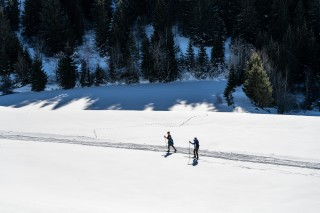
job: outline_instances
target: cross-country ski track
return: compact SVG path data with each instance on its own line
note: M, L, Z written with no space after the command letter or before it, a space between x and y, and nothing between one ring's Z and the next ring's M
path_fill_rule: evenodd
M146 151L159 152L165 152L167 148L165 145L151 145L145 144L123 143L115 143L93 138L87 137L68 137L57 135L39 135L27 133L9 132L0 132L0 139L13 140L25 141L32 142L41 142L58 143L73 144L89 146L104 147L120 149L125 149ZM301 161L285 159L276 156L272 157L245 154L228 152L223 152L208 150L202 150L200 149L199 153L200 157L218 158L226 160L265 164L302 168L309 169L320 170L320 163L314 162ZM176 154L189 154L189 149L182 147L175 147L179 150Z

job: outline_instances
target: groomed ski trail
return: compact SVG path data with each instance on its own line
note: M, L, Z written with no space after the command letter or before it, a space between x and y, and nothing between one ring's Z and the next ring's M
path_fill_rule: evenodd
M0 132L0 139L13 140L23 141L38 142L42 142L72 144L91 146L103 147L123 149L140 150L144 151L163 152L167 150L167 147L164 145L153 145L143 144L123 143L119 143L107 142L102 140L98 140L94 138L86 137L71 137L56 135L43 135L39 134L6 132ZM209 150L199 150L199 156L204 157L217 158L226 160L246 162L264 164L293 167L303 168L307 169L320 170L320 163L312 162L291 160L274 157L270 157L254 155L243 154L228 152L221 152ZM177 153L189 155L189 149L181 147L176 147L178 151Z

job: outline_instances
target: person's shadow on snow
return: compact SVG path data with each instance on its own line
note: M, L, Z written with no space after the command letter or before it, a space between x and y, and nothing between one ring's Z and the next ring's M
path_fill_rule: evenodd
M173 154L169 152L168 152L164 155L162 155L166 158L168 157Z
M193 163L192 164L193 166L197 166L198 164L198 160L197 159L193 159Z

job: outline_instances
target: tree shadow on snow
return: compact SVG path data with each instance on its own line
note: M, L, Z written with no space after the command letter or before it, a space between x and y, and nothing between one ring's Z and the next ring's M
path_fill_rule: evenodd
M22 108L28 106L34 106L40 108L48 108L54 110L70 106L72 109L75 105L77 109L92 110L114 110L163 111L186 110L191 111L195 110L200 111L232 111L232 108L225 108L223 103L217 103L217 94L223 94L225 83L224 81L192 81L190 82L182 82L146 84L128 85L114 85L97 87L83 88L78 88L67 90L57 90L41 92L25 92L2 96L0 98L0 106L12 107L17 108Z

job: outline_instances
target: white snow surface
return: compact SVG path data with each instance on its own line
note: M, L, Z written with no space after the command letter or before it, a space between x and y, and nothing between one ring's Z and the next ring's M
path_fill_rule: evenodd
M236 109L228 106L218 98L223 92L226 83L224 80L196 81L161 84L119 85L68 90L55 90L38 93L32 92L22 92L0 97L0 213L66 213L135 212L139 213L160 212L206 213L215 212L227 212L318 213L320 208L320 120L318 116L291 115L275 115L273 109L263 110L254 108L239 87L235 93ZM189 158L189 143L195 136L200 140L199 162ZM178 152L170 155L166 154L166 143L164 137L167 131L171 132ZM313 115L320 115L315 112L309 112Z

